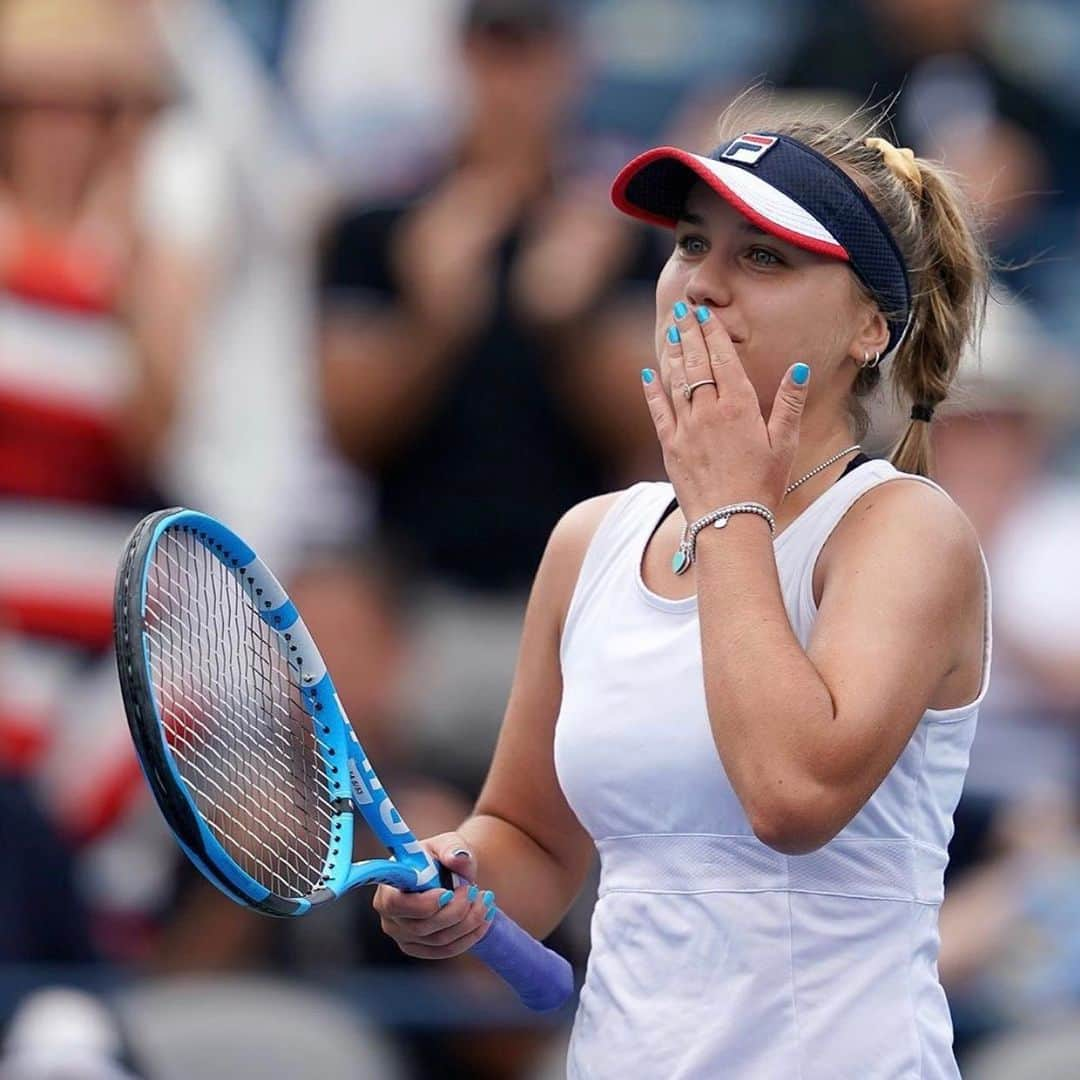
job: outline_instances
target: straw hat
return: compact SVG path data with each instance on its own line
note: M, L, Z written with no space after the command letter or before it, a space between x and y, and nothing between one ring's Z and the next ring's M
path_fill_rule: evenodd
M94 95L159 99L165 92L163 56L155 42L148 18L136 6L112 0L0 0L0 97L16 98L85 97Z

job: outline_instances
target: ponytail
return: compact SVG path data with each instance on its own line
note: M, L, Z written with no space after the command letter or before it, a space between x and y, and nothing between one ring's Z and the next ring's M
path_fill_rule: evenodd
M972 224L972 215L956 182L938 165L918 159L922 192L915 198L920 260L911 263L913 282L912 321L907 334L891 360L891 377L897 398L914 406L915 413L924 417L946 399L966 346L976 338L985 306L988 284L988 258ZM889 457L899 470L929 477L932 469L931 422L913 416Z

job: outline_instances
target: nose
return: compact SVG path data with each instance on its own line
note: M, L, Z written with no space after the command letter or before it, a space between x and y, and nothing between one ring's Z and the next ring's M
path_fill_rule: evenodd
M718 252L714 251L710 255L695 266L686 284L686 298L693 307L704 306L715 309L723 309L732 303L731 285L729 276L723 265Z

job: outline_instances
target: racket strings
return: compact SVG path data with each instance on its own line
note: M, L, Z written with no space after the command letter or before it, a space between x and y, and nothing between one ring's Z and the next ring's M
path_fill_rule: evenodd
M180 743L188 754L187 764L209 783L213 785L223 797L234 805L238 812L244 813L244 807L233 794L239 785L252 782L252 778L240 775L221 751L227 747L208 725L182 705L174 704L175 709L190 726L165 718L164 725L170 746L175 751ZM320 858L324 852L319 852L303 839L304 822L278 797L270 796L269 801L274 809L285 816L298 831L297 838L310 858ZM224 788L215 777L228 772L233 783ZM203 770L197 763L200 757L206 758L208 754L216 759L206 763L213 768ZM267 767L279 783L285 780L272 764ZM247 829L240 820L233 818L233 823L243 829ZM214 802L223 813L229 813L224 807ZM199 743L202 738L218 743ZM200 794L210 798L206 790L200 790Z
M233 778L240 787L250 785L265 798L257 818L262 830L282 813L283 802L273 794L284 790L290 794L302 780L294 772L295 750L280 759L286 763L287 777L258 742L250 737L253 725L260 735L266 735L267 725L261 722L258 713L267 711L251 708L246 697L227 692L221 688L239 685L243 691L251 690L247 671L227 672L222 666L227 658L242 656L238 650L205 650L206 641L199 638L200 660L212 683L212 691L217 693L228 709L243 714L244 723L235 727L232 736L239 734L249 754L249 765L241 766L242 757L232 752ZM217 611L227 611L232 624L237 624L236 599L242 599L241 612L251 613L251 608L233 586L222 594L222 585L234 586L233 580L217 572L203 578L208 594L207 603ZM248 631L258 631L259 646L253 654L255 675L264 681L283 670L283 664L267 666L268 649L274 646L267 628L258 618L243 623ZM293 814L288 814L291 823L292 841L299 841L302 848L292 859L284 858L285 870L295 873L297 856L318 866L325 848L316 851L308 841L310 830ZM279 677L270 690L277 696L269 699L281 714L288 717L288 712L280 708L280 698L291 693L290 681ZM212 568L217 561L202 548L198 555L205 566ZM255 855L243 841L244 837L232 833L232 838L250 855ZM219 800L211 799L209 791L200 790L221 812L226 810ZM258 784L259 777L251 774L268 768L264 775L265 783ZM311 723L304 714L300 721L309 732ZM254 830L249 827L244 830L246 837L251 838ZM281 725L271 725L269 731L275 731Z
M212 808L218 827L215 832L220 834L222 820L228 821L230 827L224 837L251 861L247 864L239 860L246 870L256 877L251 868L251 863L264 870L270 879L289 889L292 881L304 877L305 869L286 856L280 856L278 861L279 869L282 864L293 874L292 878L285 877L263 860L258 853L264 847L264 837L255 831L225 805L226 800L233 803L236 813L245 814L247 809L239 803L230 791L218 784L212 775L199 768L194 762L189 762L187 767L203 781L200 787L189 776L186 781L198 798L203 812L207 816L206 807ZM210 793L212 788L218 797ZM245 839L252 842L250 848ZM235 851L229 854L235 858Z
M251 737L250 728L236 728L232 735L245 741L256 762L267 769L282 784L309 783L292 773L283 772L278 759L271 757L274 747L266 749ZM188 709L181 697L172 703L178 711L182 711L191 723L202 727L204 735L215 744L224 747L227 753L230 744L220 730L209 726L200 716ZM249 723L256 719L256 713L244 699L233 700L228 682L221 678L212 676L207 680L229 705L245 712ZM212 710L212 698L197 686L190 686L190 697L205 710ZM314 781L325 789L326 795L316 790L315 797L332 813L332 808L329 799L329 788L324 774L318 772ZM289 754L290 745L283 737L275 724L271 731L271 737L282 754ZM148 610L162 612L161 606L148 597ZM220 755L222 764L236 768L236 763ZM160 655L166 658L170 655L166 648L162 648ZM155 638L155 630L147 628L148 637ZM284 712L274 704L277 712ZM214 744L209 748L214 752Z
M272 892L289 897L309 895L320 883L332 836L334 806L314 724L305 706L295 670L289 665L282 641L261 618L236 577L190 533L169 530L158 541L147 581L145 628L149 666L166 738L181 776L212 833L238 865Z
M222 747L228 753L230 745L226 736L221 730L207 725L201 716L190 710L181 696L169 702L176 711L182 712L190 723L201 727L201 734L211 741L208 750L218 753L220 765L238 770L236 759L230 760L219 751ZM293 784L304 782L293 773L284 773L276 760L266 752L260 744L252 739L249 728L239 726L231 735L244 740L252 754L252 761L265 768L282 784ZM226 701L229 707L239 709L246 713L249 724L256 720L256 713L243 698L237 699L231 694L228 682L219 675L215 675L207 669L207 681L220 699ZM212 712L214 698L195 685L188 685L189 697L205 711ZM281 750L288 753L289 745L275 729L274 738ZM147 606L150 611L162 613L162 606L149 597ZM166 663L170 655L168 648L162 647L159 654ZM174 646L174 642L164 642L159 639L159 646ZM148 627L147 632L153 641L155 629ZM322 803L330 810L329 799L321 798ZM161 679L162 686L168 683L167 672L166 677ZM174 684L181 681L173 677ZM238 780L245 778L235 775Z
M233 793L241 786L258 779L258 770L242 770L234 753L231 761L221 752L229 746L220 733L205 722L199 714L186 706L182 693L166 700L171 707L163 710L168 741L181 761L185 778L200 800L200 808L212 823L233 829L224 839L231 837L249 858L265 868L267 863L243 841L261 839L243 820L230 812L225 802L230 801L237 812L250 821L250 808L243 805ZM192 705L213 715L209 696L188 685ZM210 664L203 669L209 673L208 682L215 684L221 681ZM216 781L214 776L227 776L232 782L228 787ZM208 807L229 819L226 823L206 811ZM261 766L265 757L256 752L254 763ZM296 872L296 864L286 859L288 869ZM284 808L279 800L271 799L275 809ZM198 763L201 754L207 767L202 769ZM183 681L170 672L174 683ZM168 685L168 678L158 680L162 685ZM211 754L216 760L204 760Z

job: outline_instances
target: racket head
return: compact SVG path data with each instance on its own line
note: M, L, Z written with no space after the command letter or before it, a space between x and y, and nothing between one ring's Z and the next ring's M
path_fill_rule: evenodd
M205 877L234 900L276 917L301 915L358 884L383 880L404 888L418 888L418 844L394 810L390 815L371 794L382 790L350 726L318 650L282 586L246 543L214 518L182 507L151 513L132 531L118 569L115 599L116 652L124 707L139 760L160 810L184 851ZM354 810L377 815L377 831L394 858L352 863ZM395 826L391 837L381 827L384 820ZM362 762L367 783L358 783Z

